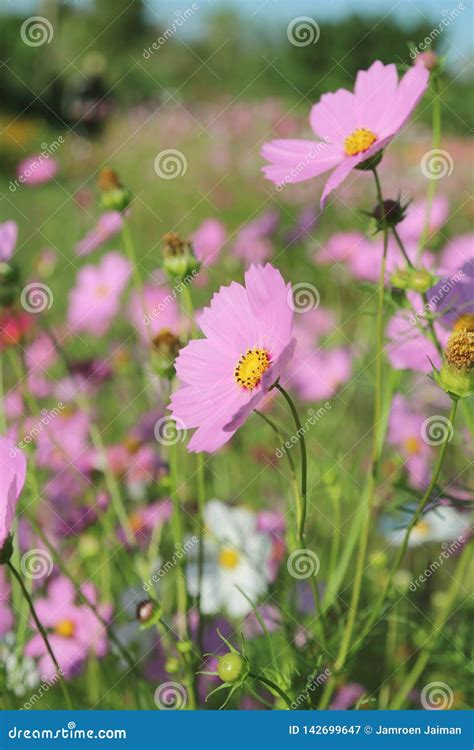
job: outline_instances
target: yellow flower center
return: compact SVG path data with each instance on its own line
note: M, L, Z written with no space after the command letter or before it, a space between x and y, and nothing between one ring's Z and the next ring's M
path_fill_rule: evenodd
M221 566L228 569L233 569L238 566L239 560L239 553L232 548L228 547L223 547L219 554L218 561Z
M107 284L103 283L97 286L95 291L95 295L97 299L101 299L109 294L110 290Z
M431 528L429 523L427 521L423 520L416 524L413 530L417 533L422 536L426 536L430 532Z
M55 633L65 638L70 638L74 636L75 630L75 623L71 620L66 619L58 621L55 627Z
M474 332L474 314L470 313L467 313L458 318L453 328L453 331L463 331Z
M143 529L144 525L144 519L142 514L138 511L133 513L129 516L129 524L131 529L135 534L139 532Z
M266 350L259 348L254 348L248 350L240 359L237 364L234 371L234 376L237 383L242 387L248 390L254 389L259 383L263 375L270 365L270 355Z
M405 447L408 453L412 455L419 453L420 448L420 444L418 439L414 436L409 436L405 441Z
M377 136L371 131L364 128L358 128L344 140L345 153L349 156L353 156L366 151L377 141Z

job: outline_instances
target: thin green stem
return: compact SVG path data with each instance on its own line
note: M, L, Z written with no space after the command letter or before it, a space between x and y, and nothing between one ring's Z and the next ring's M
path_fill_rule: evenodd
M445 597L443 604L438 611L433 623L431 632L411 670L408 673L389 707L392 710L400 710L407 696L414 687L417 681L422 674L428 663L431 653L432 643L442 632L444 626L449 618L452 607L455 602L460 587L469 562L471 558L471 551L466 547L460 557L452 577L451 582Z
M48 653L54 665L59 678L64 697L66 701L68 709L73 710L73 706L70 697L67 685L64 679L63 671L60 667L49 641L48 636L37 614L31 597L20 575L11 562L7 562L7 566L19 584L23 594L28 604L34 621L38 631L42 638Z
M135 250L129 226L126 220L124 218L122 228L122 237L127 255L132 267L132 272L136 291L143 304L143 282L138 268L138 264Z
M384 587L371 609L371 613L361 635L354 644L350 651L353 652L357 650L379 617L382 611L384 603L392 585L394 577L400 566L403 560L407 550L411 532L418 522L425 508L429 502L438 480L443 465L447 450L448 442L448 435L447 435L438 454L430 482L424 493L412 518L406 529L404 537L397 554ZM458 401L453 399L449 417L449 422L453 427L456 414Z
M375 383L371 462L365 496L364 519L357 554L354 581L349 608L349 613L343 633L334 670L336 674L343 669L346 661L357 617L362 587L362 578L369 540L372 512L375 495L382 446L379 438L380 426L382 418L383 375L384 306L386 261L388 245L388 227L385 216L382 189L377 171L374 167L373 172L383 226L383 253L378 284L376 332ZM326 682L319 708L324 709L329 703L335 683L335 676Z
M432 150L438 150L441 145L441 100L439 82L439 78L435 77L432 84ZM421 259L429 234L433 202L435 197L438 184L438 180L433 178L428 181L426 204L425 219L422 233L420 239L417 255L417 262Z
M298 413L293 401L285 389L278 383L275 386L283 396L289 407L293 417L295 424L300 447L301 461L301 479L300 502L297 515L298 519L298 538L303 548L304 547L305 529L305 525L307 510L307 454L304 433Z
M271 680L261 675L252 672L248 672L248 677L258 681L262 684L268 687L279 695L283 700L286 704L290 710L293 710L293 705L291 700L287 694L277 685Z

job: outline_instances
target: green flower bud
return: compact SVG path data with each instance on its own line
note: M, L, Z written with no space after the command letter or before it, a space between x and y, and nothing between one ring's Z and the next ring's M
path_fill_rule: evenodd
M191 245L180 237L175 233L168 233L163 238L164 245L163 248L163 266L169 276L182 279L194 273L199 269L200 265L192 250Z
M405 217L405 211L407 206L402 206L398 200L388 199L383 201L382 205L378 204L372 212L372 216L376 223L376 226L379 231L383 231L384 226L393 227L402 221Z
M430 289L434 285L435 281L434 277L428 270L424 268L420 268L412 271L410 275L408 288L421 293L424 293Z
M165 666L165 670L170 674L176 674L179 670L179 662L177 658L173 657L171 657L166 661Z
M187 640L182 640L177 642L176 647L179 653L184 654L185 654L189 653L192 649L192 645L191 641Z
M108 167L100 172L98 180L98 184L100 191L100 203L103 208L107 210L114 210L122 212L130 205L132 199L132 195L129 189L123 186L120 182L116 173Z
M228 652L219 658L217 668L217 674L222 681L232 683L237 682L243 673L244 665L244 661L239 654Z
M392 286L398 289L406 290L409 286L410 276L410 272L408 268L400 268L393 273L390 278L390 282Z

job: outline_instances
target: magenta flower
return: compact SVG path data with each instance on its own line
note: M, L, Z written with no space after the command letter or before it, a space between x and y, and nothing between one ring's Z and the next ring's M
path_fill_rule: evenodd
M399 311L390 320L387 327L387 336L389 341L386 347L387 358L394 369L410 369L424 373L432 373L431 361L438 368L440 364L440 357L434 344L428 336L418 328L415 316L407 311ZM434 323L436 334L442 346L446 344L449 334L439 324ZM422 323L426 312L421 306L418 311L420 320L417 322Z
M15 445L11 439L5 436L0 436L0 552L9 535L14 517L17 502L24 485L26 474L26 460L24 455Z
M395 64L386 65L376 60L367 71L359 71L356 77L354 94L342 88L334 93L324 94L311 110L310 123L314 133L322 140L277 140L263 145L262 154L270 163L262 169L266 177L282 188L286 183L298 183L318 176L328 171L333 170L325 185L321 200L323 207L329 194L340 185L353 169L382 150L403 127L428 86L429 73L423 66L416 66L407 71L399 82Z
M108 211L100 216L95 227L75 246L75 251L76 255L81 256L88 255L120 231L123 225L123 220L121 214L117 211Z
M170 408L179 430L197 428L188 446L189 451L214 452L227 442L276 381L292 353L294 342L291 337L293 315L291 286L285 283L279 271L269 264L263 266L251 266L245 275L245 286L234 282L227 287L223 287L213 296L210 306L201 313L198 322L206 338L191 341L179 354L176 363L176 373L182 385L172 396Z
M50 583L46 597L38 600L34 606L41 622L48 632L48 638L53 651L66 678L71 678L81 670L90 652L102 659L108 651L107 635L104 627L89 608L85 605L75 604L74 588L70 580L61 575ZM25 647L25 655L39 659L39 667L41 678L48 681L55 673L56 669L46 649L43 638L37 632ZM91 584L84 584L83 593L96 605L96 593ZM99 605L98 610L105 619L110 619L111 609L106 605Z
M120 303L120 296L126 285L131 272L131 265L120 253L113 251L106 254L101 260L98 266L88 265L83 267L78 273L75 288L71 291L69 299L68 323L75 332L86 332L102 337L119 311Z
M148 284L143 287L140 297L135 291L130 295L129 317L142 339L148 343L161 333L168 332L178 336L180 332L181 324L178 304L175 297L167 287L161 287L154 285Z
M56 160L51 157L45 157L40 154L26 158L17 165L17 177L20 183L22 183L33 186L48 182L53 179L58 169L58 164Z
M226 230L224 224L217 219L210 218L202 222L202 223L190 238L194 252L199 261L208 266L213 265L216 261L219 254L226 239Z
M432 450L423 438L423 424L426 416L413 410L402 395L396 394L393 400L390 413L387 440L396 447L409 477L411 486L418 489L422 488L426 483L428 474L429 462Z
M0 224L0 262L7 262L11 257L16 245L18 233L18 228L15 221L7 221Z

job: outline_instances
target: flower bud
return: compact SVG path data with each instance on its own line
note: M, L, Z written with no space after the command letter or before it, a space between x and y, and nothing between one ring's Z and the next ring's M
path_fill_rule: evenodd
M425 268L418 269L413 269L410 274L408 288L421 293L425 293L434 285L435 281L434 276Z
M219 658L217 668L217 673L220 679L224 682L234 683L241 677L244 667L244 661L240 655L236 653L228 652Z
M468 397L474 395L474 332L463 330L455 330L449 337L444 354L444 360L440 372L435 374L435 381L449 394L457 398Z
M142 623L146 623L150 621L153 617L155 613L155 603L152 599L148 599L138 603L136 610L136 619Z
M413 62L414 65L421 65L425 67L428 71L434 70L438 64L439 59L436 53L432 50L427 50L416 55Z
M101 170L97 183L100 191L100 202L102 207L107 210L114 210L122 212L130 205L132 197L131 192L120 183L118 176L111 168L106 168Z
M378 231L384 230L384 225L391 227L395 226L405 218L406 205L402 206L398 200L387 199L383 201L382 205L378 204L374 209L371 216L375 219Z
M398 289L406 290L409 286L410 274L409 269L405 268L400 268L393 273L390 278L390 282L392 286Z
M163 241L163 265L169 276L184 279L187 275L192 274L198 270L200 266L199 262L193 253L191 245L175 233L171 233L164 234Z
M152 340L152 348L153 346L152 359L153 369L159 374L165 376L171 376L174 372L174 362L179 351L181 343L178 337L167 329L162 329Z

